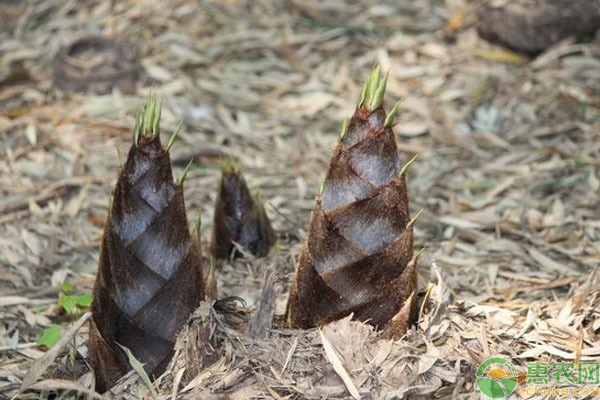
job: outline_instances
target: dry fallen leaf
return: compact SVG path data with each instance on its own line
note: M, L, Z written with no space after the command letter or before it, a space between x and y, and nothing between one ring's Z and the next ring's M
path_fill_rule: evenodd
M22 384L22 390L28 389L30 387L35 383L54 362L58 355L63 351L66 346L71 344L73 338L81 327L91 316L91 312L85 312L75 323L71 325L67 331L63 335L60 340L39 359L35 361L23 379Z
M318 329L320 336L326 355L329 361L333 367L336 372L340 377L344 383L348 391L354 399L358 400L360 399L360 395L357 388L353 382L352 379L343 365L336 351L328 339L327 339L322 330Z

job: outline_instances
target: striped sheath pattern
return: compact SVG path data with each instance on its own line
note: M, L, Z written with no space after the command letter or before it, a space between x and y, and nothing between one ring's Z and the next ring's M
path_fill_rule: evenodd
M161 145L158 135L136 138L116 185L112 204L102 240L98 274L94 289L93 317L90 335L90 363L96 374L96 390L102 392L112 387L121 376L131 369L127 357L119 345L127 347L144 366L150 376L157 376L164 371L172 356L177 333L204 296L200 249L189 233L185 210L182 185L173 183L169 154Z
M333 153L328 170L312 214L307 240L300 256L288 303L287 320L289 327L306 328L322 325L353 313L355 319L368 322L377 327L387 329L386 325L403 309L409 321L414 312L414 304L411 300L418 284L413 253L413 233L405 177L401 167L391 123L380 101L374 101L367 91L366 100L358 108L343 131L342 136ZM383 96L384 88L379 95Z
M256 257L265 257L276 240L276 236L265 210L262 201L251 194L241 172L232 160L222 166L222 175L215 206L211 248L211 253L215 259L224 259L242 257L241 253L235 249L234 242L238 243L245 249Z

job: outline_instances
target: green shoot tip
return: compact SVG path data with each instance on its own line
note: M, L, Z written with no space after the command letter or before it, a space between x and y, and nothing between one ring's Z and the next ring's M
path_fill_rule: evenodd
M141 114L138 110L137 114L136 112L133 136L134 145L137 147L139 142L141 131Z
M188 163L185 168L181 176L177 181L176 184L179 186L181 186L185 181L187 174L188 173L190 168L193 163L193 157Z
M420 210L419 210L415 216L411 219L407 225L407 228L413 226L422 214L425 211L422 209Z
M373 111L382 105L389 73L382 77L381 72L381 66L376 66L371 72L367 81L363 87L358 105L358 109L366 106L369 111Z
M262 192L258 191L257 191L253 193L253 198L256 204L260 206L261 205L263 204L263 196Z
M319 195L320 197L323 193L325 183L326 179L326 175L321 181L319 191Z
M181 121L171 135L171 137L170 137L166 147L165 148L165 152L169 152L183 125L183 121Z
M194 227L194 232L199 238L200 234L202 225L202 221L201 214L198 214L198 216L195 222Z
M392 108L386 116L384 123L384 127L387 128L391 128L395 122L395 118L397 113L400 102L399 100Z
M367 81L363 86L361 90L361 93L359 101L357 107L359 109L362 107L365 101L367 93L368 83Z
M426 250L427 249L426 247L422 247L418 252L414 254L411 260L411 262L412 262L416 263L421 256Z
M156 90L152 89L149 94L142 112L137 114L134 130L134 142L137 147L140 137L142 137L153 140L160 134L160 121L162 110L162 99L157 108Z
M399 176L405 176L408 171L413 164L419 156L418 154L415 154L409 161L404 164L399 173Z
M233 157L227 157L222 161L221 166L221 170L222 174L238 174L240 170L240 169L237 162L236 161Z
M340 135L339 136L340 140L343 139L346 134L348 129L348 125L349 121L348 118L345 118L342 123Z
M379 75L379 79L376 83L376 87L374 84L374 89L368 102L369 104L369 110L374 110L380 107L383 103L389 72L383 78Z

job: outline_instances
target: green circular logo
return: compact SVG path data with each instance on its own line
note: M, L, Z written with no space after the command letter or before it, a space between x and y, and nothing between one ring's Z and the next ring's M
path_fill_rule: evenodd
M483 362L479 367L476 373L477 379L477 385L482 393L491 398L496 399L505 398L509 396L515 391L518 381L518 375L517 371L509 361L501 357L493 357Z

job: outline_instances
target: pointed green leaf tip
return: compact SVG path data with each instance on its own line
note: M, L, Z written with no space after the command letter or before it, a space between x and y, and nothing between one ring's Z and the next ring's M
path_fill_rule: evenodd
M223 174L238 174L240 170L238 165L234 158L230 157L226 157L223 161L221 165L221 170Z
M168 142L166 148L165 146L165 150L167 153L169 152L183 125L183 121L181 121L173 132Z
M407 225L407 227L413 226L419 218L424 211L422 208L421 210L419 210L415 216L411 219Z
M190 159L183 172L181 176L176 182L177 185L183 185L183 183L184 183L190 168L193 163L193 159L194 158Z
M403 167L401 169L398 175L401 176L405 175L416 160L418 158L418 154L415 154L409 161L405 163Z
M360 100L358 106L360 108L364 106L369 110L372 111L379 107L383 104L383 100L386 88L388 73L384 76L381 75L381 69L379 65L373 69L370 75L362 90Z
M199 213L195 223L194 229L194 233L198 235L199 236L201 231L202 223L201 213L200 215Z
M387 115L385 120L384 123L384 127L389 128L391 128L395 121L394 120L397 113L400 102L399 100L393 107Z
M160 132L160 121L162 109L162 99L159 106L157 107L156 91L152 90L149 95L142 113L137 115L134 130L134 142L136 146L139 144L140 137L153 140L157 137Z
M340 140L343 139L346 134L347 133L349 120L347 119L348 118L344 119L342 123L340 135L339 136Z
M324 176L321 181L320 187L319 190L319 195L322 195L323 193L324 188L326 180L326 178L328 177Z

